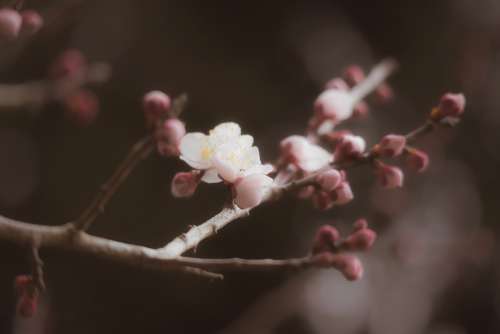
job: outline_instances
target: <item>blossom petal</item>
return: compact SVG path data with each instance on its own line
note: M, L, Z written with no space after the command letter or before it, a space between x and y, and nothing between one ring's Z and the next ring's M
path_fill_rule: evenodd
M228 182L233 182L238 178L239 169L232 161L228 160L223 156L219 153L214 155L213 161L213 165L217 171L218 175L223 179Z
M211 159L208 143L207 136L202 133L188 133L181 139L179 147L180 153L181 153L180 158L192 167L198 169L206 169L211 166L210 157Z
M248 148L252 146L254 141L254 138L250 135L243 135L238 138L238 145L243 148Z
M229 142L234 141L241 135L241 130L240 126L236 123L232 122L225 122L227 123L222 123L217 126L209 132L209 136L211 144L215 146L218 146Z
M322 148L316 145L310 145L307 150L307 156L300 160L298 164L301 169L307 172L314 172L326 166L333 161L333 155L328 152Z
M218 173L216 169L214 168L210 168L205 171L201 179L203 182L211 184L212 183L217 183L222 182L222 180L218 175Z

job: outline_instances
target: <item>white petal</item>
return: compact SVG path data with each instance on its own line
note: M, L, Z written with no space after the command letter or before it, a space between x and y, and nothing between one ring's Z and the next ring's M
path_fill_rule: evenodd
M254 174L262 174L266 175L270 173L274 170L274 167L270 164L265 164L263 165L256 165L248 169L243 172L243 175L246 176Z
M226 123L222 123L217 126L209 132L210 141L212 145L216 147L223 144L230 142L236 142L237 138L241 135L241 129L239 125L233 122L228 122Z
M314 172L326 166L333 161L333 155L328 152L322 148L316 145L311 145L307 150L307 154L304 158L299 161L299 167L307 172Z
M254 146L243 150L241 160L241 168L245 170L250 168L254 166L261 165L260 155L259 151L257 147Z
M212 169L207 169L204 173L201 180L206 183L217 183L222 182L222 180L218 175L217 170L214 168L210 168Z
M250 135L243 135L238 138L238 144L243 148L247 148L251 147L254 141L253 137Z
M210 161L211 156L209 147L208 146L208 140L207 136L201 133L187 133L181 140L179 147L181 154L180 158L190 165L192 167L198 169L205 169L209 168L211 164Z
M238 177L239 169L236 165L229 160L226 159L219 153L214 156L213 161L213 165L217 171L218 175L223 179L231 183L235 181Z

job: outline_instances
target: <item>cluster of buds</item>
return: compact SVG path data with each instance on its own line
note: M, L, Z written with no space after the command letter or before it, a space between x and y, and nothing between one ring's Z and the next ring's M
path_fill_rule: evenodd
M322 135L329 132L336 126L342 122L351 118L357 118L366 116L369 111L369 106L365 100L366 94L361 88L361 84L366 78L365 74L361 67L356 65L351 65L345 70L343 78L334 78L327 82L324 90L317 98L314 103L314 114L309 123L309 131L315 133ZM374 93L379 101L388 101L393 95L392 90L388 84L384 82L374 89ZM395 66L395 64L389 63L388 66Z
M107 81L110 75L110 69L108 65L103 63L95 63L89 64L83 54L79 51L75 49L69 49L60 54L49 68L49 79L51 83L52 93L52 98L59 102L64 106L66 116L80 126L89 126L96 118L99 111L99 101L95 93L86 87L87 84L99 84Z
M373 245L377 236L375 232L369 228L365 219L359 219L354 224L353 232L345 238L341 238L339 231L334 227L330 225L324 225L319 228L316 234L312 247L312 253L318 266L327 267L333 267L340 271L348 280L357 280L361 278L363 274L363 267L359 259L351 253L356 252L363 252L369 250Z
M20 36L26 36L33 35L41 29L43 25L43 19L39 13L33 10L25 10L19 11L12 8L0 8L0 41L5 40L10 41L14 40Z
M160 91L151 91L143 96L143 109L147 127L153 130L158 152L161 156L179 156L180 152L179 148L181 140L186 133L185 124L177 118L177 116L172 111L172 105L171 98L166 94ZM184 192L178 191L177 196Z
M36 314L38 304L38 300L40 292L40 288L31 275L17 275L14 282L14 287L16 292L17 298L17 313L24 317L31 317Z

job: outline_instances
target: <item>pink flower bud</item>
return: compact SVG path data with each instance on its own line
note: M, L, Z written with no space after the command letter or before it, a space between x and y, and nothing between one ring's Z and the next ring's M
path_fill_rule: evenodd
M71 78L77 77L83 73L86 68L87 64L86 59L80 51L76 49L68 49L58 56L54 62L51 66L49 70L49 76L54 79Z
M143 96L143 108L147 122L150 125L154 124L160 117L167 114L171 106L171 101L170 97L166 94L160 91L151 91Z
M390 134L383 137L380 142L375 148L376 153L381 156L388 157L392 157L399 156L403 152L406 145L406 137L401 135Z
M12 40L17 37L21 28L22 22L22 18L20 14L16 11L8 8L3 8L5 9L0 9L0 39Z
M337 229L330 225L322 225L317 231L314 240L312 250L312 254L318 254L324 252L330 252L334 251L336 246L336 242L340 240L340 235Z
M351 117L353 112L353 104L354 102L349 92L338 89L328 89L319 95L314 104L314 108L317 116L321 119L327 119L332 121L337 124Z
M349 85L354 86L362 82L365 78L365 74L361 67L357 65L352 65L348 67L347 67L344 73L344 76Z
M185 125L181 120L174 118L165 120L157 129L156 132L157 145L159 153L166 156L174 156L179 155L179 150L178 148L181 140L186 133Z
M357 231L361 229L365 229L368 228L368 223L365 218L361 218L357 220L353 223L354 231Z
M344 91L348 91L349 90L349 86L343 79L339 78L334 78L330 80L325 84L325 90L331 89L335 89Z
M362 137L348 134L343 136L339 141L335 149L335 157L336 161L340 161L348 159L356 158L362 155L366 147L366 143Z
M459 94L447 93L442 96L438 107L433 110L430 117L434 120L440 120L446 117L458 118L464 113L466 101L464 94Z
M174 197L178 198L182 198L191 197L195 192L200 182L201 178L199 172L195 171L189 172L180 172L175 175L172 181L171 186L171 192Z
M313 193L312 200L314 207L319 210L327 210L333 207L334 203L332 196L330 193L320 190Z
M399 167L387 165L380 163L377 167L377 172L380 184L385 188L395 188L403 186L404 179L404 175L402 171Z
M369 107L367 103L363 101L361 101L355 105L353 112L353 117L360 119L367 117L369 113Z
M392 89L388 84L384 83L383 82L375 91L375 96L378 102L381 103L385 103L391 100L394 96L393 90Z
M333 191L332 196L333 201L334 199L334 204L339 205L343 205L353 200L354 196L352 192L352 190L348 182L344 181L340 183L340 185Z
M84 127L89 125L94 122L97 117L99 110L99 101L97 97L92 91L81 89L76 92L70 95L65 99L64 104L66 108L66 116L73 121L78 125Z
M41 17L39 13L33 10L26 10L21 12L22 20L22 24L21 29L22 33L24 33L30 35L34 34L39 31L42 27L44 22L42 17Z
M316 181L324 191L329 192L333 191L340 183L342 179L340 172L334 169L330 169L326 171L321 173L316 177Z
M429 162L429 157L427 153L421 150L420 150L413 148L408 148L407 151L406 163L409 168L419 173L424 171L428 168Z
M273 179L265 175L261 174L251 174L237 181L234 185L235 193L236 191L235 203L242 209L252 208L260 204L270 192L273 183Z
M348 250L353 251L365 251L372 247L375 241L377 236L375 232L368 228L362 228L355 231L344 241L344 245Z

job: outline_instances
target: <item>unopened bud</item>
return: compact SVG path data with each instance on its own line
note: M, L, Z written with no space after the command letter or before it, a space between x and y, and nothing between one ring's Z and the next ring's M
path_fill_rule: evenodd
M362 101L360 102L359 102L355 105L353 113L353 117L355 117L359 119L362 119L368 116L369 112L369 107L367 103L363 101Z
M184 198L192 196L195 192L199 184L201 179L200 175L198 171L192 171L190 172L180 172L176 174L172 180L171 187L171 192L174 197L179 198Z
M352 65L348 67L347 67L344 73L344 76L346 80L349 84L350 86L354 86L362 82L365 78L365 74L363 70L360 66L356 65Z
M440 120L446 117L459 118L464 113L465 109L466 100L464 95L460 94L446 93L441 98L438 107L434 108L431 114L431 119L436 120Z
M354 196L351 188L348 182L344 181L340 183L340 184L332 193L332 200L333 198L335 204L338 205L343 205L348 203L353 200Z
M335 149L335 157L336 161L340 161L360 157L365 150L366 146L365 140L362 137L348 134L342 137L339 141Z
M186 129L184 123L178 119L172 118L164 121L157 129L156 133L157 145L159 153L166 156L174 156L179 154L179 145L181 140L186 133Z
M375 94L376 100L380 103L385 103L389 101L394 97L394 93L392 89L388 84L384 83L383 83L375 90Z
M33 10L26 10L21 12L22 20L22 24L21 29L22 33L29 35L32 35L39 31L42 27L44 22L43 19L39 13Z
M160 91L152 91L143 96L143 109L145 114L146 120L149 125L153 125L159 118L167 114L171 106L171 101L170 97L166 94Z
M349 92L338 89L328 89L319 95L314 104L316 116L322 119L328 119L337 124L351 117L353 113L354 102Z
M66 113L69 119L73 121L78 125L84 127L89 125L94 122L97 117L99 110L99 101L96 95L92 92L85 89L81 89L76 92L70 95L65 99L64 104L66 108Z
M377 236L375 232L368 228L362 228L353 232L344 242L346 248L351 251L365 251L372 247L375 241Z
M404 175L402 171L399 167L387 165L380 162L377 166L377 173L380 184L385 188L389 188L387 189L402 187L404 180Z
M314 240L312 250L312 254L318 254L324 252L330 252L335 250L335 246L336 242L340 239L340 235L337 229L330 225L322 225L317 231Z
M379 155L385 157L392 157L399 156L403 152L406 145L406 137L401 135L390 134L383 137L378 145L375 146L374 151Z
M342 179L340 172L334 169L329 169L328 171L322 172L316 177L316 181L324 191L329 192L333 191L340 183Z
M428 168L429 162L429 157L427 153L421 150L413 148L408 148L407 150L406 163L409 168L419 173L424 171Z

